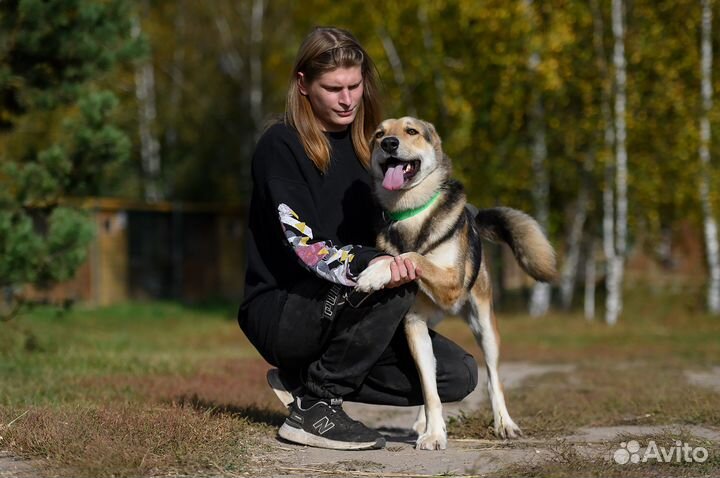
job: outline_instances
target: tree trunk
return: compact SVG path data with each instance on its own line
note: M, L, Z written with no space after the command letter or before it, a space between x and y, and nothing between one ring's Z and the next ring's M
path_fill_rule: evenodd
M254 127L254 139L253 143L257 141L262 131L263 111L262 67L262 52L263 30L264 6L264 0L253 0L252 7L250 34L250 87L249 96L250 112Z
M598 70L602 79L600 106L603 129L603 150L607 156L604 169L604 178L602 192L602 248L605 259L605 277L606 291L612 287L612 275L611 271L615 256L614 225L614 166L612 160L612 156L615 140L610 102L612 93L610 75L603 38L605 29L601 10L597 0L590 0L592 12L593 24L593 42ZM586 291L585 301L586 319L592 304L592 315L594 318L595 302L595 281L590 285L586 276ZM586 275L588 270L588 266L592 268L591 273L595 276L597 266L592 256L592 264L586 263ZM595 241L591 238L591 248L588 254L594 254L595 248ZM589 298L590 291L594 297Z
M535 217L544 232L548 232L549 215L548 208L549 186L549 180L546 163L547 157L545 118L541 92L535 87L532 93L531 105L529 115L529 133L532 140L532 153L533 186L532 193L535 210ZM551 285L538 282L533 287L529 307L530 316L537 317L545 315L549 309L551 296ZM536 81L537 71L540 62L540 55L533 46L528 63L528 67L532 78ZM537 23L533 9L533 0L525 0L526 12L533 31L537 31Z
M184 79L184 67L185 57L184 42L186 22L185 21L185 0L179 0L176 5L176 12L174 24L174 38L175 42L174 47L172 64L170 74L171 82L169 99L168 118L168 124L165 135L167 147L172 150L177 144L178 133L177 128L178 116L181 109Z
M617 283L614 268L616 255L615 240L615 197L614 193L615 177L615 169L612 159L608 158L605 165L602 195L603 205L602 232L602 243L605 260L605 281L607 294L606 301L617 295ZM590 4L593 12L593 42L600 74L603 79L608 79L610 74L607 63L603 39L604 33L604 25L600 8L597 0L591 0ZM608 156L612 156L615 140L610 102L612 90L610 81L603 81L600 104L602 121L604 126L604 148Z
M584 315L586 320L594 320L595 316L595 295L596 273L595 250L595 240L590 240L586 254L585 271L585 280Z
M222 72L237 82L241 82L245 80L244 69L244 62L243 57L235 44L231 28L225 13L219 10L217 4L212 3L213 7L213 19L220 38L221 51L220 58L220 67Z
M437 97L438 105L439 120L437 125L440 132L442 128L447 126L448 115L444 100L446 93L445 83L442 74L442 69L438 67L434 62L431 66L432 75ZM424 45L428 58L436 58L435 49L435 43L431 27L427 13L427 8L425 2L420 2L417 12L418 19L422 33Z
M561 272L561 280L560 289L561 301L563 309L568 310L571 308L575 288L584 228L586 222L589 199L589 179L594 163L593 155L588 155L587 159L584 163L583 168L576 206L567 241L568 245L566 257Z
M176 5L176 11L174 25L174 47L172 63L170 68L169 75L171 81L165 134L165 149L166 169L177 165L178 154L177 147L179 134L178 129L181 119L182 104L183 100L184 76L185 50L184 46L186 25L186 0L179 0ZM167 183L167 194L172 197L175 190L174 174ZM176 164L168 166L168 160L172 161Z
M547 154L544 117L544 112L538 93L531 111L531 124L530 129L533 140L532 154L533 184L533 200L535 204L535 216L542 229L547 233L548 229L548 208L549 180L546 167ZM546 314L550 306L551 290L550 284L538 282L533 286L529 308L530 316L539 317Z
M393 72L395 81L402 93L406 110L410 116L418 116L407 84L403 65L394 43L387 30L382 25L378 30L378 35L381 40L387 57Z
M712 103L712 0L701 0L702 6L702 35L701 86L702 106L700 122L700 136L699 155L701 163L699 189L703 215L706 253L708 263L709 279L707 294L707 306L710 313L717 315L720 311L720 263L717 226L711 201L710 184L710 152L711 130L709 115Z
M146 201L153 202L161 200L164 196L160 186L161 158L160 151L160 144L155 132L156 110L155 83L152 54L146 59L137 63L135 67L135 90L138 103L138 124L141 152L141 165L144 197ZM137 15L132 18L132 37L138 39L142 32L140 19ZM139 7L146 12L148 8L147 0Z
M623 0L612 0L612 27L614 39L614 46L613 61L615 69L615 133L616 137L615 146L615 185L616 189L615 246L615 254L611 262L608 292L606 303L606 322L610 325L616 324L622 309L622 289L627 236L627 162L626 139L626 64L624 46Z

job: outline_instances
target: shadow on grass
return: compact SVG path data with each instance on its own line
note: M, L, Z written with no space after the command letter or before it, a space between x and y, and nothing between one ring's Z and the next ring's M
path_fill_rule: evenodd
M190 407L198 411L209 414L213 416L223 416L227 415L242 418L248 421L248 422L277 428L284 422L286 415L266 407L260 407L254 404L245 406L240 406L229 404L224 404L209 400L203 399L195 395L184 395L177 398L174 402L182 406Z

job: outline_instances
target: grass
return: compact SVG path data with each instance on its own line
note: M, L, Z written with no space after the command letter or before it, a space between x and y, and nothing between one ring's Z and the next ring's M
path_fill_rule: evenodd
M619 436L620 441L636 440L645 448L651 440L655 441L658 447L662 447L669 451L675 444L677 439L693 448L701 446L708 450L708 458L704 463L679 461L675 457L667 461L649 459L644 462L619 464L610 458L619 447L619 443L607 444L602 445L599 450L589 453L571 443L561 442L552 447L550 459L540 462L530 462L515 464L489 476L496 477L512 476L517 477L537 477L570 478L581 476L602 478L609 477L639 478L694 477L716 477L720 472L720 456L717 444L688 433L674 434L662 433L658 434L635 436Z
M641 360L672 360L679 363L698 365L717 364L720 360L720 318L710 316L704 312L702 304L702 291L694 288L675 290L642 288L626 294L623 315L615 326L609 327L602 320L602 311L598 311L598 319L589 322L577 311L567 313L555 312L545 318L533 318L524 313L515 311L516 306L509 304L497 308L496 314L502 340L501 351L501 360L508 361L524 360L550 363L592 360L632 361ZM451 337L479 357L480 352L473 339L467 332L467 326L459 320L446 320L440 324L439 331Z
M233 317L220 309L188 309L172 303L127 304L95 311L78 309L59 315L52 309L40 308L14 322L3 324L0 339L0 449L9 448L13 453L36 460L35 465L53 474L63 476L153 476L165 474L232 474L247 468L253 450L260 448L260 439L282 420L283 415L266 390L263 371L267 368L245 340Z
M550 438L570 433L583 427L637 425L653 425L672 424L720 426L720 410L717 406L718 398L716 392L684 384L683 368L647 363L627 363L621 364L605 361L579 364L572 373L553 373L529 379L522 388L509 390L506 394L509 409L514 419L521 424L525 433L534 438ZM449 430L452 435L467 438L493 438L489 426L492 422L492 414L488 409L450 422Z
M572 373L552 373L529 379L519 388L505 391L509 409L528 437L548 442L552 456L550 460L528 462L502 469L496 476L548 476L559 477L582 476L720 476L720 445L692 436L685 437L688 443L704 443L710 451L710 459L704 463L648 463L623 467L609 460L622 439L604 444L606 448L600 456L587 456L574 444L554 441L559 437L571 434L580 428L634 425L660 425L720 427L720 411L717 392L687 384L686 370L704 370L720 362L720 320L699 310L697 296L683 292L658 294L646 290L628 296L621 321L612 328L599 321L588 322L577 313L557 313L544 319L534 319L522 314L498 312L499 327L503 341L501 360L574 364ZM492 439L492 415L488 407L450 421L448 428L450 436L458 438ZM481 359L481 353L474 340L461 332L465 325L458 321L445 321L438 330L457 341ZM672 444L674 439L668 435L654 436L658 443ZM652 439L646 436L627 439Z
M77 308L61 314L46 308L39 308L13 322L0 324L0 448L33 460L33 466L55 476L253 475L268 462L256 463L256 458L286 414L265 384L264 373L268 367L246 340L234 320L234 310L222 307L188 308L172 303L145 303L94 309ZM555 440L581 427L638 424L693 424L720 427L717 393L686 384L685 370L703 370L720 362L720 320L702 313L697 294L680 291L672 293L647 290L627 295L624 315L615 327L608 327L599 321L589 323L576 313L555 313L540 320L506 309L497 311L503 343L500 360L573 364L577 368L570 374L554 373L527 380L522 387L506 391L510 412L532 439L545 440L553 458L503 470L502 475L537 476L665 476L669 474L709 476L720 474L717 457L700 467L618 467L606 459L585 457L575 446ZM487 408L449 423L450 437L493 438L489 428L491 417ZM448 319L438 329L480 358L481 353L467 327L460 320ZM346 470L371 467L349 460Z

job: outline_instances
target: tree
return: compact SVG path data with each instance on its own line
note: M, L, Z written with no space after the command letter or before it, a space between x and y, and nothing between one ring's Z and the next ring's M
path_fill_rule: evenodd
M608 289L606 304L606 322L611 325L616 323L622 308L622 289L627 237L627 160L626 137L626 71L624 21L623 16L624 4L623 0L612 0L612 28L615 41L613 57L613 62L615 69L615 179L615 243L613 256L609 258Z
M91 223L82 211L62 203L65 197L98 193L101 175L109 165L129 158L130 143L125 134L112 124L112 112L118 102L112 93L98 90L93 84L116 64L141 52L137 43L127 43L130 28L129 3L124 0L115 0L99 3L76 0L19 0L0 2L0 116L4 130L0 136L0 284L4 294L4 306L0 315L7 319L17 312L22 300L22 287L28 284L43 287L70 278L83 260L92 232ZM33 131L33 137L28 141L28 131Z
M533 179L532 192L535 216L542 229L547 233L549 222L549 198L550 182L546 165L547 159L547 152L545 118L541 88L537 81L533 81L528 117L528 127L530 139L532 143L531 152ZM537 282L533 287L529 307L530 316L537 317L545 315L549 309L551 296L551 289L550 284ZM528 68L532 76L536 76L541 59L538 47L535 43L530 48L530 54L528 60ZM533 26L533 30L537 30L537 23L532 0L525 0L528 22Z
M699 193L702 206L705 239L706 255L710 279L708 284L707 299L708 310L713 314L720 314L720 247L718 243L718 234L711 199L709 174L711 130L709 116L712 103L712 17L711 0L702 0L702 23L701 48L702 52L701 71L701 89L702 103L701 107L699 156L701 164L701 172L699 180Z
M152 51L135 64L135 89L138 106L138 130L140 142L140 150L143 193L145 201L155 202L165 198L164 189L160 184L162 164L160 143L157 137L155 124L157 116L155 78ZM132 18L132 37L137 40L141 38L142 32L142 27L139 15L146 16L149 6L149 0L143 0L139 6L140 12Z

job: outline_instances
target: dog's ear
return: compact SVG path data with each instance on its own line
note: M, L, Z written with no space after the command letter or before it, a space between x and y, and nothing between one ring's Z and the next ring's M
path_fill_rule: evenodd
M441 140L433 124L429 122L425 121L421 121L424 130L423 135L427 142L431 144L436 149L441 150Z

